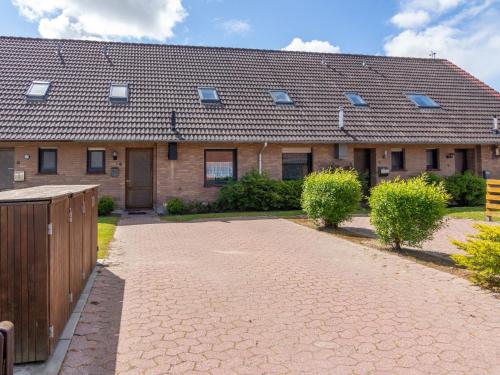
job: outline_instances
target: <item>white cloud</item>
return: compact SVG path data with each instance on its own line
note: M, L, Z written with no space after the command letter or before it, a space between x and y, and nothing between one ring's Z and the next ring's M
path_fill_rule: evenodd
M308 41L304 41L300 38L294 38L291 43L281 50L296 51L315 52L340 53L340 47L332 45L330 42L326 41L314 40Z
M58 38L118 39L123 38L130 38L135 39L148 38L156 40L163 40L173 36L173 29L176 24L182 22L187 15L181 0L79 0L12 0L13 4L19 9L20 14L33 22L38 22L41 37Z
M500 24L498 20L500 16L500 2L496 0L470 1L463 4L458 0L421 0L412 2L412 6L419 2L426 10L429 3L441 3L440 7L435 9L448 10L449 14L443 14L425 26L414 28L407 26L398 34L390 37L385 41L384 49L387 55L398 56L429 57L430 51L437 51L437 58L445 58L450 60L470 72L474 75L496 87L500 87L500 64L494 62L500 61ZM408 6L409 2L405 2L403 6Z
M415 28L420 27L428 23L430 19L430 16L428 12L423 10L408 10L395 15L391 18L391 22L395 25L401 28Z
M233 20L229 20L222 22L222 27L225 31L226 33L233 34L243 34L247 33L252 30L251 29L251 25L246 21L235 19L231 19Z

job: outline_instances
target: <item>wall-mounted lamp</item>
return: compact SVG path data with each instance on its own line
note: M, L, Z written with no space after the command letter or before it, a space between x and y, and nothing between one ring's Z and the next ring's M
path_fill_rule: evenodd
M30 159L30 155L26 153L25 155L24 153L24 158L25 160L29 160Z
M448 159L451 159L455 157L455 154L454 153L450 153L446 155L447 160Z
M114 161L115 160L116 161L118 157L118 155L117 151L113 151L112 153L112 157Z
M500 156L500 146L494 146L494 154L497 158L498 157Z
M383 153L383 158L386 159L387 159L388 155L388 151L386 150L384 150Z

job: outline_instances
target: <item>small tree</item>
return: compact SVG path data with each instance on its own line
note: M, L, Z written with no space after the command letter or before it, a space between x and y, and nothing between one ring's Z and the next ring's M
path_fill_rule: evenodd
M475 224L474 226L480 233L468 236L468 240L464 242L453 240L453 244L467 253L468 255L453 254L451 257L457 264L465 267L473 272L472 278L476 283L483 284L488 284L494 286L500 286L500 226L495 225Z
M99 199L98 206L98 215L101 216L105 216L111 214L115 207L115 204L113 198L109 196L103 196Z
M307 213L308 217L312 219L317 223L322 220L325 226L332 226L337 228L340 223L349 219L352 215L359 207L362 196L361 189L361 184L356 171L352 170L335 169L312 173L305 178L301 201L303 210Z
M401 245L419 246L426 240L430 239L434 233L443 225L448 196L442 184L433 185L428 183L421 177L406 180L397 179L393 181L384 181L372 189L369 201L371 209L370 221L374 226L382 242L389 244L396 250L401 250Z

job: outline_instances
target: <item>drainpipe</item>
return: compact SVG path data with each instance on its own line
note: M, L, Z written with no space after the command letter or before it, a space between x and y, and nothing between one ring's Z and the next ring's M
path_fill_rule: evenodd
M263 145L263 146L259 152L258 156L259 174L262 174L262 155L263 151L267 148L268 143L266 141Z

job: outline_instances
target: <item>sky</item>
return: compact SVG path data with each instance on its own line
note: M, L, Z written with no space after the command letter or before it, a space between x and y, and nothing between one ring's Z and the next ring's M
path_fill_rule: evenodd
M0 35L41 37L48 38L75 38L141 42L272 49L282 49L324 52L423 57L428 57L434 52L438 58L446 58L462 67L500 92L500 0L359 0L355 1L337 0L89 0L0 0Z

